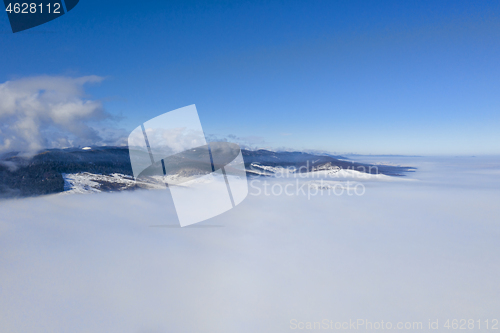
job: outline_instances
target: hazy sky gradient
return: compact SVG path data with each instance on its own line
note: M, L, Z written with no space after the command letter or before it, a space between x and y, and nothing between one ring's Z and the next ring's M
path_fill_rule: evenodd
M256 142L264 146L380 154L500 154L500 90L500 3L496 1L467 2L463 1L422 1L415 3L396 1L375 2L351 1L308 1L180 2L155 1L147 2L82 0L74 10L58 19L25 32L11 34L6 15L0 15L0 41L3 63L0 69L0 82L27 76L42 75L84 76L96 74L107 79L87 92L94 98L102 99L106 110L112 114L124 116L119 126L129 130L160 113L196 103L206 134L254 137Z

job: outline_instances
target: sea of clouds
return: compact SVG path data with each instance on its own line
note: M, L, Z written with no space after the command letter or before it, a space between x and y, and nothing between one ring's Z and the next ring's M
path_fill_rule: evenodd
M438 321L440 332L448 319L500 320L500 241L500 157L386 157L364 156L362 161L387 162L418 167L417 172L406 177L414 181L366 182L364 195L271 196L250 194L244 202L226 213L191 227L180 228L169 193L165 190L77 195L57 195L0 202L0 332L279 332L298 331L309 322L343 323L360 319L374 323L423 322L423 331L429 331L427 323Z

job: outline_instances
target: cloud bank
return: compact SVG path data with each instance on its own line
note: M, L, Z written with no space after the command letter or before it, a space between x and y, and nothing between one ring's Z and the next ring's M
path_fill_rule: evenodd
M451 159L400 160L402 164L418 165L417 181L370 184L364 196L317 196L308 201L307 196L250 196L237 207L194 228L174 228L178 223L173 204L166 191L142 191L88 195L60 195L0 202L0 331L6 332L181 332L291 332L291 320L302 322L321 322L325 319L340 323L360 319L372 322L423 322L421 332L441 332L447 319L462 318L480 320L497 318L500 310L498 275L500 196L498 191L500 159ZM439 321L439 330L428 330L428 321ZM355 332L376 332L362 327ZM149 227L164 224L172 227ZM345 330L324 329L333 332Z
M59 148L75 146L96 144L105 145L110 140L105 138L106 134L97 129L95 125L114 118L105 111L100 101L86 98L84 90L84 85L101 82L103 77L92 75L74 78L62 76L45 76L31 77L8 81L0 84L0 153L11 151L20 151L27 155L31 155L44 148ZM111 132L111 136L117 134Z

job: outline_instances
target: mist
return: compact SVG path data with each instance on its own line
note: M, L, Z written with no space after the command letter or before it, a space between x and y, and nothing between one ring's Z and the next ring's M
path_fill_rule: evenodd
M143 191L81 195L57 195L0 202L0 330L6 332L284 332L293 330L292 323L323 322L347 322L359 319L374 322L423 322L423 331L428 331L428 323L438 320L441 331L447 319L497 319L500 308L499 264L500 158L384 158L395 163L416 166L418 171L404 179L387 182L366 181L364 195L268 196L251 194L240 205L221 215L191 227L180 228L169 191Z

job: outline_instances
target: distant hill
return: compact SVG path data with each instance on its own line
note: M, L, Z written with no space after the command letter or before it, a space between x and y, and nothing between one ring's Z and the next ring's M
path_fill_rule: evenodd
M29 159L24 158L15 153L6 154L0 161L0 198L26 197L56 193L64 191L64 181L63 174L87 173L104 175L119 174L132 177L132 171L127 147L94 147L85 151L79 148L59 149L50 149L43 151ZM383 165L372 166L374 165L353 162L341 156L321 155L299 152L276 152L265 150L242 150L247 173L259 176L272 175L274 168L294 168L301 172L308 172L333 168L352 169L363 172L378 173L393 176L404 176L404 173L414 171L414 168Z

